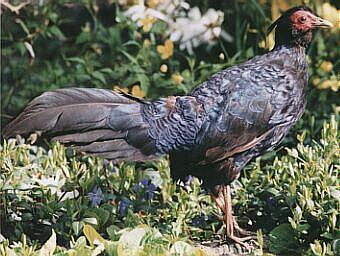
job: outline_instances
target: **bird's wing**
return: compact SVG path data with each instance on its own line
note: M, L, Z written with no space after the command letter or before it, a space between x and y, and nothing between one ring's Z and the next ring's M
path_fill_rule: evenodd
M196 97L201 101L210 102L214 102L208 104L207 115L210 116L208 128L201 137L201 143L206 145L205 158L203 163L220 161L236 154L244 152L260 144L265 141L268 144L265 149L269 149L275 146L282 138L288 130L286 128L291 126L299 117L300 108L296 108L297 100L301 95L296 95L295 87L300 85L294 84L296 79L293 69L284 68L285 63L279 61L263 63L256 63L256 58L252 62L225 70L212 77L207 83L193 91L192 95Z
M148 134L155 142L158 153L168 153L172 151L190 150L195 144L205 118L205 111L201 103L199 103L195 97L188 96L176 97L173 96L155 101L150 104L143 106L143 118L149 125Z

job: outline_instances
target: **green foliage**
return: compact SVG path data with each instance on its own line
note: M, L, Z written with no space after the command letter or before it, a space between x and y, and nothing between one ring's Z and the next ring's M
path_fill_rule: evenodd
M40 147L24 144L23 141L9 140L2 145L0 162L3 167L0 178L1 194L1 205L2 235L12 241L19 241L23 234L27 235L30 243L43 243L53 228L58 236L58 245L68 246L70 241L80 237L83 233L88 237L97 235L92 229L86 231L90 224L96 227L104 237L115 241L122 236L126 227L134 227L142 224L151 227L157 227L166 239L166 245L174 243L178 240L186 240L189 236L193 238L204 237L209 238L222 223L207 219L217 211L209 195L202 192L199 181L195 179L189 183L178 186L171 181L169 172L168 163L165 159L157 162L138 167L131 164L123 164L119 166L114 166L106 161L101 159L75 157L58 144L54 145L47 151ZM161 243L156 238L148 237L147 241L154 243ZM90 244L93 248L93 240L89 239ZM199 219L199 224L194 220ZM146 243L146 248L151 247ZM96 194L97 198L92 197Z
M89 254L93 250L104 251L111 255L126 255L122 252L117 254L117 250L135 250L131 242L147 255L175 250L193 250L185 241L192 240L206 240L212 238L214 234L224 232L222 224L216 217L219 213L209 195L202 191L198 179L190 179L185 184L174 183L170 177L168 163L165 159L143 165L123 164L115 166L105 160L88 157L80 157L58 144L52 145L50 150L27 144L22 140L5 140L1 150L0 163L2 167L0 178L2 234L3 238L1 250L13 250L17 252L27 250L36 251L42 243L45 249L53 248L54 232L57 238L58 250L66 252L71 240L71 251L81 252ZM298 136L299 142L296 148L287 149L287 153L274 160L274 164L261 166L260 157L251 171L247 170L236 187L236 212L242 222L251 222L254 229L261 229L269 235L269 250L274 253L290 253L326 255L335 255L339 241L339 182L338 178L339 158L339 139L337 123L334 116L329 123L324 123L320 142L314 141L311 146L303 144L304 136ZM8 240L13 244L9 248ZM84 234L89 244L83 239Z
M287 149L287 154L280 158L276 157L273 164L262 166L259 158L253 169L241 179L242 186L237 192L239 202L242 206L239 211L245 213L256 227L269 232L269 250L275 253L304 253L306 245L310 244L313 253L317 255L330 255L332 243L334 251L336 246L339 242L340 237L339 222L339 201L340 197L339 190L339 148L338 121L334 116L329 123L324 123L320 142L313 141L312 145L303 144L305 133L298 137L299 143L296 148ZM322 253L315 253L319 245L324 248Z
M33 97L45 91L63 87L95 87L112 89L115 85L131 90L133 85L139 85L149 98L155 98L161 95L180 94L186 93L195 85L223 67L220 63L216 65L195 62L195 60L175 51L175 57L166 60L162 59L156 49L158 45L164 44L165 27L161 25L161 21L157 22L150 33L146 33L142 30L137 28L136 24L124 16L117 5L113 4L108 15L102 18L101 13L108 7L94 2L67 5L62 1L54 1L52 2L45 2L41 5L28 6L22 10L19 17L7 10L3 14L4 28L2 39L5 43L2 52L3 62L7 64L2 66L2 98L3 114L11 116L19 111ZM177 85L171 74L180 74L183 78L183 82ZM25 45L29 45L35 53L35 58L30 57ZM163 64L167 64L167 72L161 72L159 67ZM119 24L115 21L119 19Z

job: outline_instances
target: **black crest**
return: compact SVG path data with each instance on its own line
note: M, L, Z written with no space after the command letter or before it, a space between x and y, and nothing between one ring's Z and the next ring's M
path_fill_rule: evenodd
M302 10L312 12L310 13L314 13L309 7L305 6L298 6L291 8L286 11L275 21L270 25L268 29L268 33L270 33L275 27L280 26L284 24L286 25L288 22L289 17L295 12L298 11Z

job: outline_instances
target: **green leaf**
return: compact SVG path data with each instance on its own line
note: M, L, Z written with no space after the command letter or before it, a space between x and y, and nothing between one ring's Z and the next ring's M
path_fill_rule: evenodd
M60 29L56 26L51 26L53 27L50 27L48 31L54 36L60 40L63 40L65 38L63 34Z
M82 220L86 223L93 224L94 225L98 225L98 223L97 219L92 217L93 218L85 218Z
M133 40L130 40L122 44L124 46L130 46L131 45L140 47L140 44L137 42Z
M87 32L83 32L81 33L80 33L76 40L75 44L76 42L76 44L80 44L84 43L88 41L90 41L91 37L91 34Z
M205 252L201 249L193 246L185 242L181 241L178 241L174 243L170 249L171 256L172 255L191 256L208 256L206 252Z
M287 252L291 250L294 250L298 245L297 240L296 240L294 231L291 226L291 225L287 223L283 223L277 227L272 230L269 235L269 250L274 253L281 254L279 253Z
M91 76L90 76L86 74L76 74L75 76L77 80L81 81L80 82L84 81L88 81L91 80Z
M68 61L73 62L74 62L78 63L83 64L85 65L86 63L84 59L77 57L70 57L65 59Z
M110 214L107 210L100 208L94 208L96 209L92 209L86 212L86 217L93 217L97 219L99 223L100 226L103 226L108 220L110 216Z
M297 231L298 231L304 234L307 234L309 229L310 229L310 225L308 224L298 224L297 227Z
M340 255L340 239L336 239L333 241L333 245L332 246L334 251L334 255Z
M138 73L137 78L140 83L141 89L146 93L147 93L150 86L150 81L149 77L144 74L139 74Z
M120 229L114 225L110 225L106 230L106 231L108 234L111 241L115 241L118 240L120 236L117 231Z
M82 221L76 221L72 223L72 227L75 234L78 235L79 235L80 232L84 226L84 222Z
M128 61L129 59L132 63L137 64L138 64L137 59L132 56L132 55L127 52L123 50L121 50L121 53L126 56L127 59L128 57Z
M162 236L159 232L146 226L140 226L131 230L127 229L122 231L122 234L119 240L118 246L117 249L118 255L140 255L144 249L145 243L144 237L145 238L151 233L154 238L161 238Z
M104 84L106 84L106 80L104 76L101 72L97 71L94 71L92 74L92 76Z
M106 241L91 225L85 225L83 229L83 231L85 235L91 246L98 243L99 242L105 245Z
M114 72L111 68L103 68L99 70L101 73L105 73L110 75L111 74Z

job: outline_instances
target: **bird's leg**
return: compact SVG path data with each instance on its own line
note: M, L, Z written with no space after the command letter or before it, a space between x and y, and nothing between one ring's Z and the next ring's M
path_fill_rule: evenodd
M239 232L240 234L249 235L247 232L240 228L235 219L233 215L231 196L231 190L229 185L225 186L222 186L219 192L218 196L212 195L213 198L218 207L223 211L226 224L226 234L229 238L243 246L248 250L252 249L251 248L245 241L256 238L256 237L252 236L240 237L236 236L234 233L235 230Z
M233 217L234 228L238 233L238 234L242 235L247 236L253 235L255 239L255 237L256 233L245 230L240 227L239 226L235 218L235 216L231 216Z

